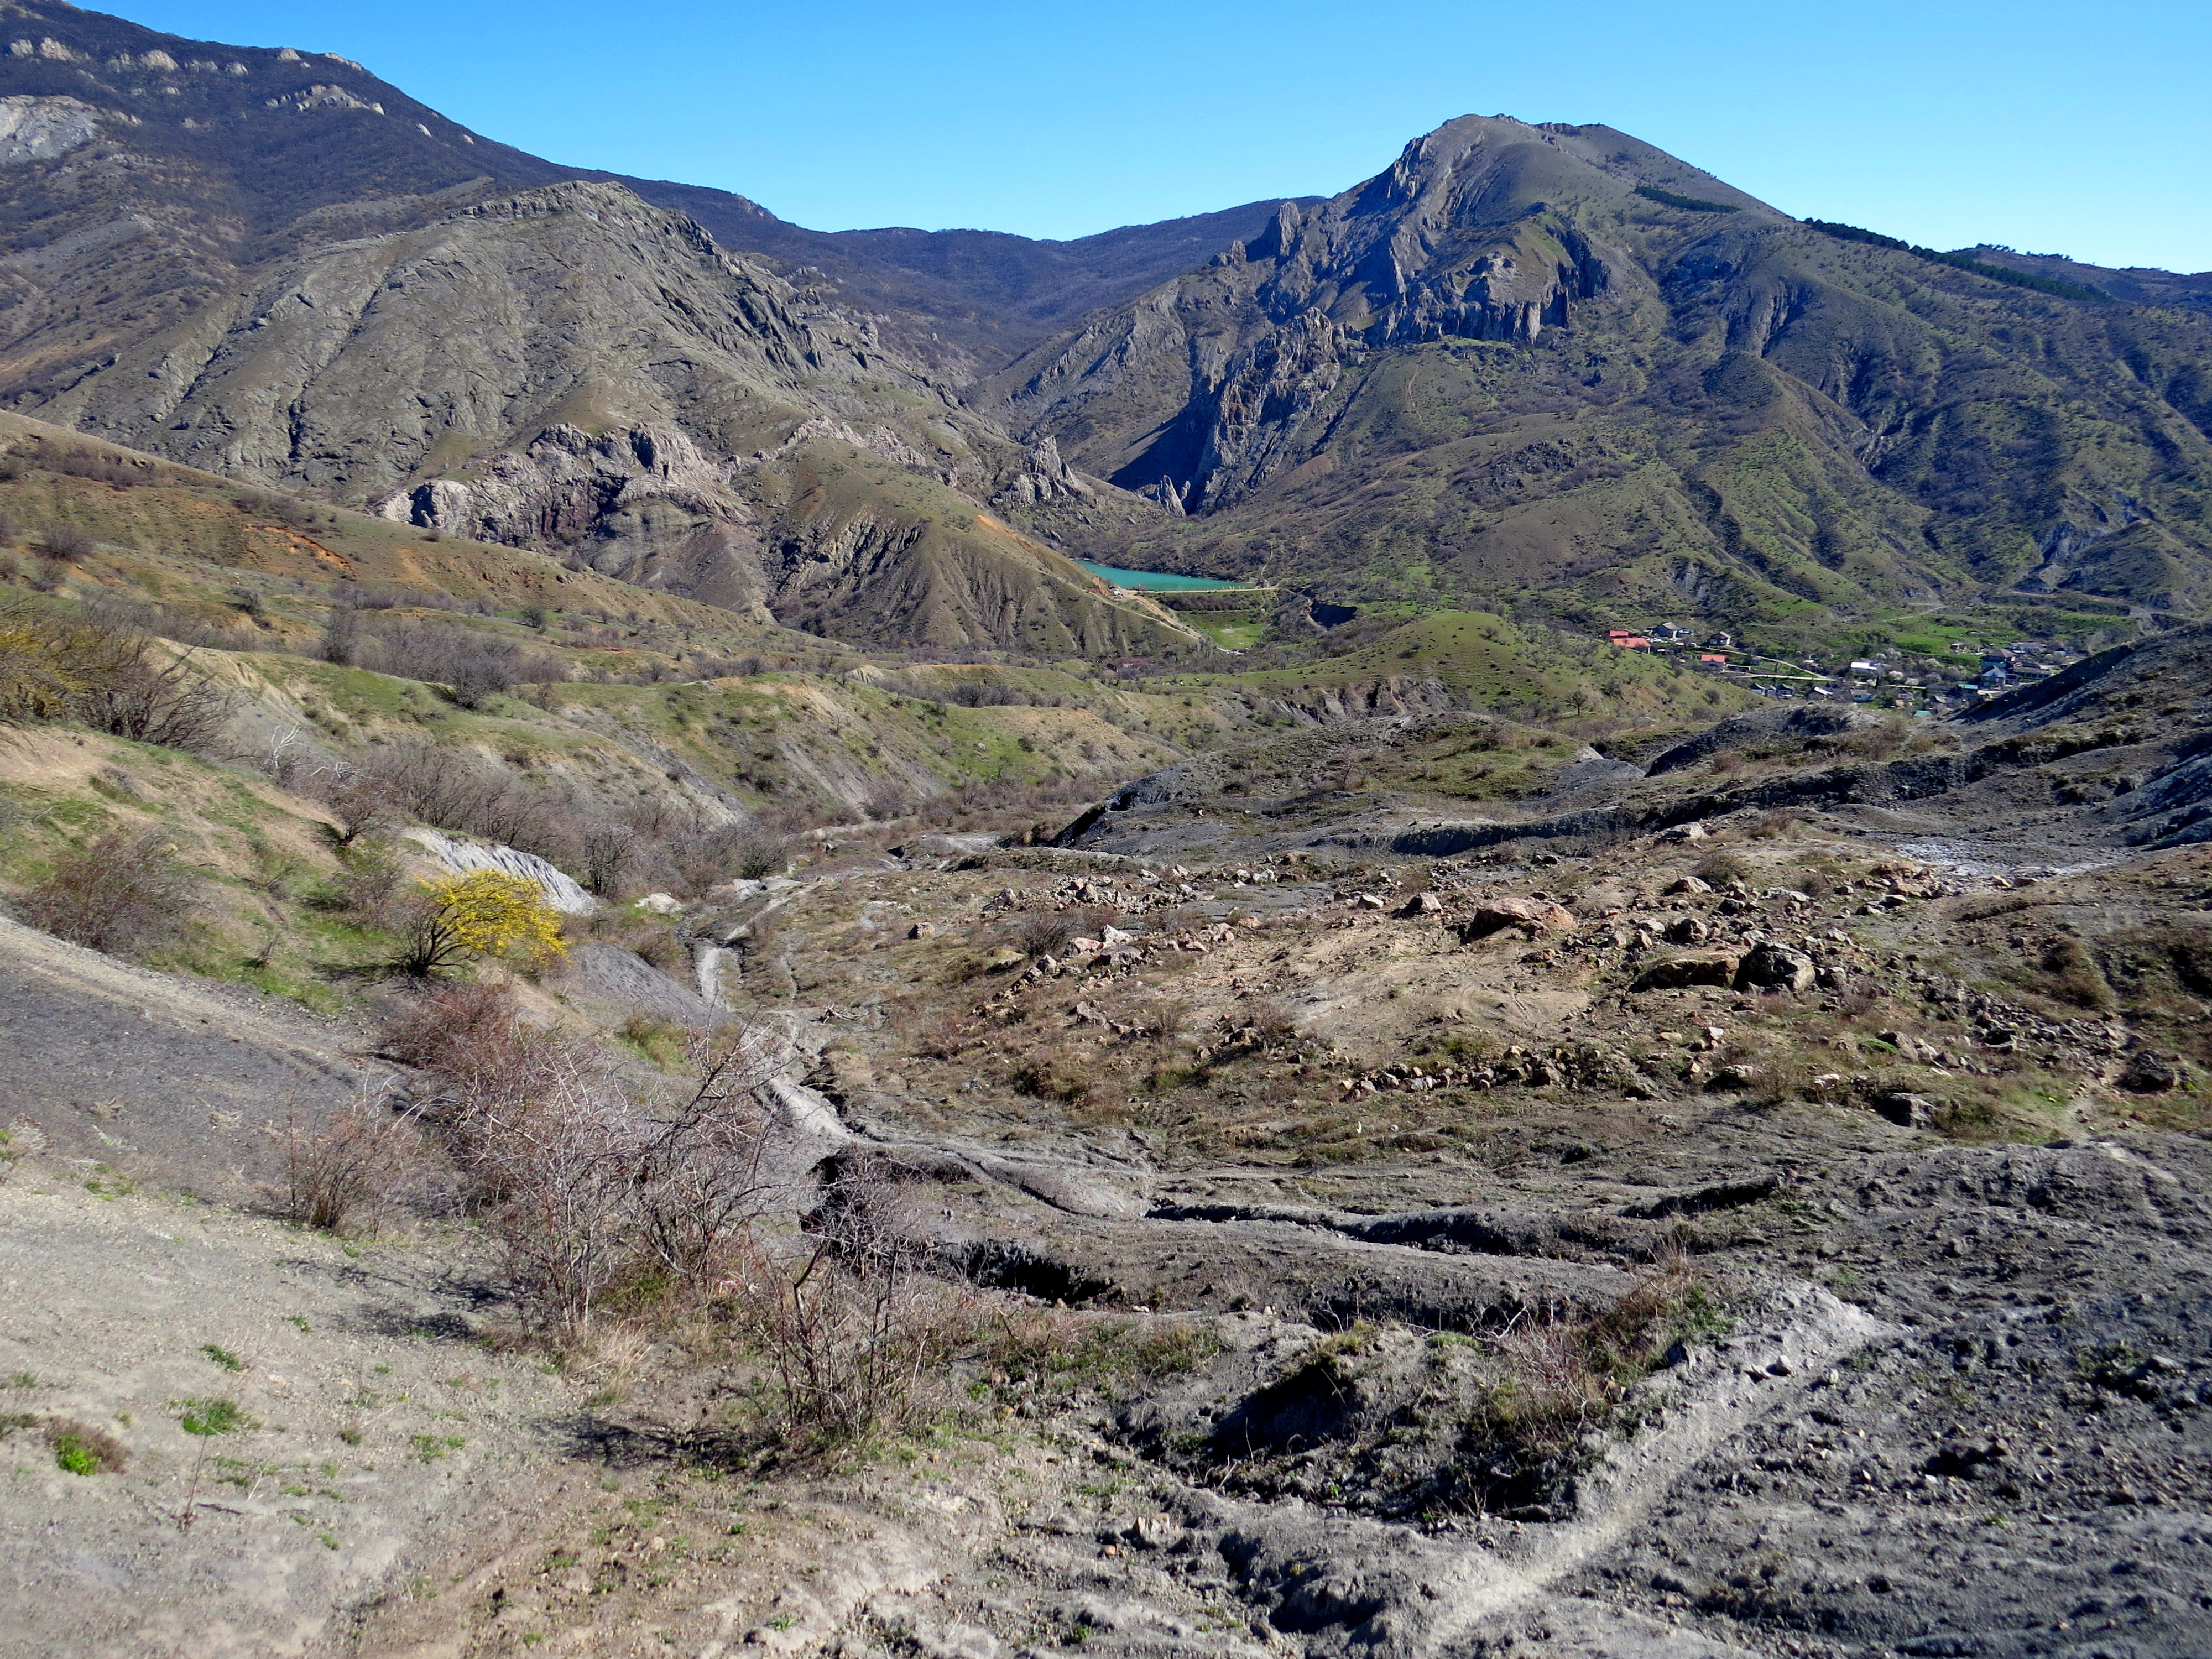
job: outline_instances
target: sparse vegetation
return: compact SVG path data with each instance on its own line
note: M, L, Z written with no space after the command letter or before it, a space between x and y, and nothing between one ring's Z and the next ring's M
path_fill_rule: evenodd
M254 1426L253 1419L234 1401L227 1398L187 1401L179 1423L186 1434L204 1437L246 1431Z
M325 1231L339 1231L368 1204L391 1198L420 1160L419 1133L409 1116L398 1110L381 1091L366 1091L319 1121L295 1104L283 1124L269 1129L283 1152L286 1182L276 1196L278 1212L294 1224Z
M146 955L178 938L199 887L178 862L162 830L149 829L136 832L115 830L82 848L62 852L46 877L25 890L14 902L16 913L26 923L88 948L118 954Z

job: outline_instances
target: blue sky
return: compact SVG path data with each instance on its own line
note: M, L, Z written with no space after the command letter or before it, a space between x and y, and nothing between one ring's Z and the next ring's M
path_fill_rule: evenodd
M815 228L967 226L1062 238L1280 194L1330 194L1383 167L1409 138L1462 112L1610 124L1645 138L1797 215L1844 220L1939 247L1987 240L2109 264L2212 270L2212 5L2158 0L1774 3L1511 5L1410 0L1372 9L1291 0L1133 0L1109 8L1037 3L640 0L617 8L573 0L137 0L124 15L195 39L341 52L477 131L561 161L725 187Z

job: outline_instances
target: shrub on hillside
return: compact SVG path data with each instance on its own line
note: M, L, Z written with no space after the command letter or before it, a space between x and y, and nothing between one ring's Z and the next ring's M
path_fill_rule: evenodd
M42 546L50 557L64 562L76 562L91 556L97 549L96 538L78 527L64 526L48 528L41 537Z
M280 1215L295 1224L327 1231L338 1231L359 1210L393 1190L414 1167L421 1153L419 1131L380 1091L366 1091L319 1121L295 1109L283 1127L271 1126L269 1132L283 1152L285 1183L273 1194Z
M63 853L50 876L21 893L15 906L22 921L71 942L112 954L143 955L171 941L179 932L194 897L196 884L177 862L159 830L112 832L88 847Z
M532 965L567 954L561 935L561 919L536 881L485 868L422 883L421 895L409 906L403 954L396 965L414 977L426 977L450 971L469 956L513 959Z
M202 753L216 747L233 707L229 696L184 657L170 656L143 631L95 613L73 618L23 603L0 607L0 725L35 721L70 721L129 738Z

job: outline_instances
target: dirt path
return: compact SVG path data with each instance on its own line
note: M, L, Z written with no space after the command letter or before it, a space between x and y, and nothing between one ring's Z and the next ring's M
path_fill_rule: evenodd
M264 1124L283 1115L289 1102L320 1109L345 1099L362 1081L391 1070L362 1056L358 1033L251 991L143 969L0 918L0 1121L27 1149L186 1188L232 1204L250 1199L272 1164Z
M31 1659L68 1654L204 1659L303 1654L322 1648L343 1608L386 1588L404 1585L426 1541L501 1497L546 1459L579 1390L532 1357L495 1354L472 1334L482 1296L453 1267L453 1249L350 1245L182 1200L95 1194L52 1168L18 1168L0 1192L0 1414L18 1425L0 1443L0 1656ZM129 1454L125 1471L79 1476L59 1468L43 1430L59 1419L111 1434ZM236 1407L234 1428L202 1436L185 1431L219 1401Z

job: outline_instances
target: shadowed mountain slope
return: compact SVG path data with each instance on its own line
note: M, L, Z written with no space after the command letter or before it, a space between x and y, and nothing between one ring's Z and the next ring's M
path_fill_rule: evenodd
M194 46L93 14L16 8L0 64L6 166L0 167L0 393L13 408L229 476L313 490L420 525L574 556L599 570L860 640L1100 653L1170 645L1183 635L1158 616L1109 604L1096 582L1010 522L1079 521L1109 495L962 409L949 382L882 344L876 320L720 247L694 221L470 135L343 61Z

